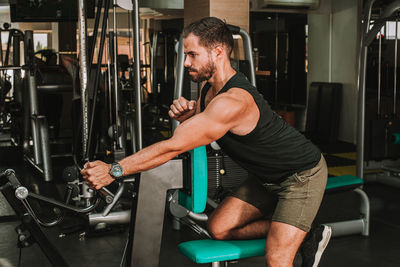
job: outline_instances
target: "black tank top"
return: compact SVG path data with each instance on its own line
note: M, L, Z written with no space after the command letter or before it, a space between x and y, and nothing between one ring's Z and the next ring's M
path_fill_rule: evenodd
M260 117L256 126L249 134L242 136L234 134L229 131L221 138L217 142L226 154L251 174L256 176L264 183L279 183L294 173L310 169L318 163L321 157L321 153L318 148L314 145L299 132L288 124L279 116L273 111L268 103L258 91L255 87L251 85L244 74L237 72L224 86L216 95L226 93L230 88L240 88L245 90L251 94L260 111ZM207 82L203 88L201 93L200 106L202 112L205 108L205 97L211 85Z

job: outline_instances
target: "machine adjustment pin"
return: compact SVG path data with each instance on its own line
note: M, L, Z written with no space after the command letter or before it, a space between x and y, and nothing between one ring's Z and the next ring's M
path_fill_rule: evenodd
M18 199L23 200L27 198L29 193L26 187L21 186L19 187L15 190L15 195Z

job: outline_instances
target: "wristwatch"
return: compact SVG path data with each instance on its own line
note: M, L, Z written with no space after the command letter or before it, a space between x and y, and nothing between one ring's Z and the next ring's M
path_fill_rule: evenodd
M119 163L115 162L113 164L112 162L111 168L109 173L113 178L117 180L118 179L122 177L123 175L123 169L122 167Z

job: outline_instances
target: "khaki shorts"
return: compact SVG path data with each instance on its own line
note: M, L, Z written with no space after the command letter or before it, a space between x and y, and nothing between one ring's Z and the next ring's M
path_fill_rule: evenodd
M327 180L327 166L324 158L321 154L321 159L317 165L311 169L297 173L289 177L279 184L262 184L258 178L250 175L248 179L244 182L233 192L231 196L238 198L258 208L268 219L292 225L304 231L308 232L320 206L325 189Z

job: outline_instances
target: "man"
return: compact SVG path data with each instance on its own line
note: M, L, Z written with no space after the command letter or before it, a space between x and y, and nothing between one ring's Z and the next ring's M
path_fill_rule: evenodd
M327 180L327 169L326 164L319 150L300 133L288 125L271 110L270 106L242 74L235 71L230 65L230 56L233 45L232 35L225 23L216 18L205 18L186 27L183 32L184 42L185 64L193 81L199 82L206 81L198 101L189 101L181 97L173 102L168 115L181 122L170 139L152 145L120 161L118 165L111 165L98 161L88 163L82 171L83 176L91 187L98 189L114 181L115 167L121 172L116 176L138 173L159 166L183 152L216 141L229 156L249 172L249 177L232 195L225 198L211 216L208 225L210 233L215 239L248 239L266 237L266 261L269 266L292 266L295 255L311 227L312 222L319 208ZM323 251L330 237L330 228L325 225L310 232L302 246L303 266L317 266Z

